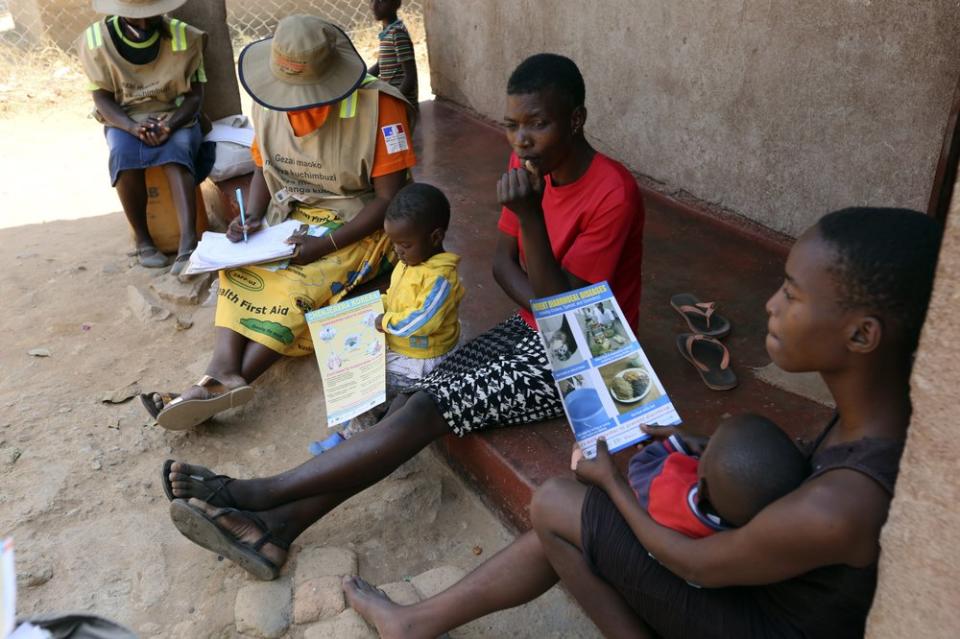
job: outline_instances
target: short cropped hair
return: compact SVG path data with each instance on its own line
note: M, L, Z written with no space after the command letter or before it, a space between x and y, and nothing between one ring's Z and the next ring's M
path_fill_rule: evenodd
M799 449L775 423L759 415L747 414L724 420L709 443L710 463L706 475L708 498L720 517L735 525L743 525L769 504L798 488L809 472L807 463ZM714 489L722 478L724 489L723 495L711 490L710 479L715 479Z
M429 184L423 183L413 183L404 187L395 195L387 209L385 215L386 219L395 220L405 219L412 221L418 228L428 231L432 231L437 228L448 229L450 220L450 205L448 200L441 190Z
M821 238L834 248L836 261L831 270L841 296L839 303L844 309L862 308L877 311L882 319L894 323L894 327L911 353L916 349L932 290L942 233L940 226L933 218L917 211L893 208L857 207L839 210L821 218L816 227Z
M571 59L561 55L549 53L540 53L529 57L519 64L508 78L507 95L518 95L538 93L551 89L568 100L570 110L585 105L585 84L579 68Z

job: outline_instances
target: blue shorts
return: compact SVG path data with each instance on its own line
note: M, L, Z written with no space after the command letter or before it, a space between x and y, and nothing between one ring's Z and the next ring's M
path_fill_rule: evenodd
M174 163L182 165L192 173L198 183L204 179L212 167L214 156L213 143L202 143L202 134L198 125L177 129L164 144L154 147L147 145L138 138L120 129L105 126L105 135L109 150L109 165L111 184L115 186L121 171L128 170L137 170Z

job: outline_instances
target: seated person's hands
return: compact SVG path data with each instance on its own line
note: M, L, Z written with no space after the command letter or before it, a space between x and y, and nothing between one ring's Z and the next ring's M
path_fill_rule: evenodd
M263 227L262 219L259 217L247 216L245 225L241 223L239 216L232 220L228 226L226 233L228 240L235 243L244 240L243 232L246 230L248 236L262 229Z
M638 448L643 448L647 445L659 441L663 441L674 435L678 436L683 442L691 453L695 455L700 455L706 447L710 438L688 433L683 430L682 426L675 427L671 426L647 425L641 425L641 430L652 437L638 444Z
M170 137L172 130L167 123L165 118L158 118L150 117L141 124L141 132L139 136L142 141L150 146L159 146L165 143Z
M615 483L622 478L614 464L605 439L601 438L597 440L595 457L591 459L585 458L578 444L574 444L571 461L571 468L582 483L595 485L609 493Z
M299 265L304 265L309 264L318 260L334 250L332 239L327 235L316 237L307 234L308 229L308 225L303 225L285 241L286 243L295 245L299 249L291 258L291 263Z
M501 176L497 186L498 201L501 205L506 207L520 217L525 217L531 215L542 215L542 201L545 182L539 172L539 168L529 161L527 161L524 168L514 168L509 170Z

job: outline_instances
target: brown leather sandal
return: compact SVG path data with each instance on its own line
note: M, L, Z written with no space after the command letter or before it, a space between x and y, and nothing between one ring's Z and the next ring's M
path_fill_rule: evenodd
M700 375L705 385L712 390L721 391L734 389L738 384L738 380L730 365L730 354L727 348L720 342L714 338L695 333L677 335L676 344L678 349L685 359L691 363Z
M197 425L223 411L240 406L251 400L256 392L248 385L232 388L227 387L217 379L205 374L194 385L206 390L210 396L206 398L185 399L181 396L175 397L158 412L155 418L160 426L168 430L183 430Z
M729 334L732 328L729 320L715 312L716 306L715 302L700 302L697 297L689 293L679 293L671 297L670 306L683 317L692 332L710 337L721 338Z

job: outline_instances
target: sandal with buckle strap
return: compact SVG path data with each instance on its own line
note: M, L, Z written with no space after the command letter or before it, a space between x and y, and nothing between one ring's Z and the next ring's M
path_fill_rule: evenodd
M264 545L270 543L283 550L289 550L289 544L275 538L264 521L254 513L233 508L222 508L213 515L208 515L185 500L177 499L170 504L170 517L178 531L188 539L200 546L235 563L259 579L267 581L275 579L279 576L281 567L260 552ZM228 514L235 514L247 519L263 532L262 536L252 544L242 541L217 524L216 520Z
M205 374L195 385L208 391L211 395L206 398L185 399L181 396L174 397L167 403L163 403L161 408L154 417L162 427L169 430L185 430L206 421L219 413L245 404L254 397L255 391L251 386L245 385L230 389L215 378ZM149 412L153 403L153 410L160 407L156 403L157 395L163 402L164 394L148 394L140 399ZM220 387L221 391L215 394L214 387Z
M705 385L712 390L721 391L734 389L738 384L738 380L730 365L730 354L727 348L717 339L699 334L679 334L676 339L676 345L682 356L693 365L701 377Z
M679 313L684 319L692 332L710 337L721 338L729 334L732 327L728 319L716 313L716 304L712 302L701 302L695 295L688 293L680 293L671 297L670 306Z

